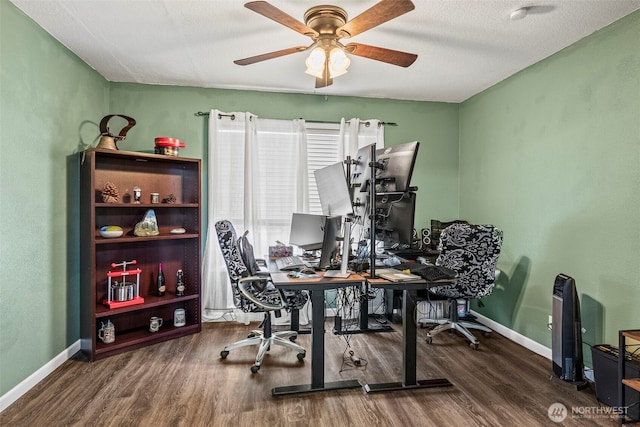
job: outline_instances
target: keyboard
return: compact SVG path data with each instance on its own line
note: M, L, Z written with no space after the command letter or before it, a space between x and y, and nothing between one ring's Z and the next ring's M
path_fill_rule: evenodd
M293 256L281 257L275 259L275 263L279 270L283 271L296 270L304 268L310 265L300 257L295 255Z
M401 271L405 270L409 270L411 274L417 275L428 281L448 280L456 277L458 273L454 270L446 267L429 264L423 264L415 262L410 263L406 262L393 267L396 269Z

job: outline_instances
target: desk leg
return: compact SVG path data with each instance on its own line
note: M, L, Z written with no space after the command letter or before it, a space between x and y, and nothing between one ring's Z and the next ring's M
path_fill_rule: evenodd
M328 383L324 383L324 324L325 320L324 313L325 308L324 303L324 290L311 290L312 314L312 332L311 355L311 385L302 385L278 387L272 389L272 395L280 395L319 391L362 387L360 383L356 380L348 380Z
M325 318L324 313L324 291L319 290L311 291L312 307L312 335L311 352L312 360L311 387L315 389L324 388L324 322Z
M415 318L415 303L417 296L417 290L412 290L404 289L403 294L402 318L403 322L403 375L402 382L397 382L373 384L368 384L364 386L366 393L385 391L408 389L453 386L446 378L423 380L416 380L417 350L417 330Z
M405 289L403 293L403 381L403 385L408 386L412 386L417 384L416 374L417 356L417 329L414 315L415 311L415 300L417 293L416 291L410 291Z

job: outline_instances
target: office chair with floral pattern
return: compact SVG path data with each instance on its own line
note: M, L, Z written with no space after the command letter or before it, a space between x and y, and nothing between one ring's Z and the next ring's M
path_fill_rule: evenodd
M258 353L254 364L251 368L252 373L258 372L265 354L272 345L279 345L298 351L297 357L301 362L306 354L306 349L292 341L297 337L297 331L272 331L271 322L271 312L278 312L283 309L300 309L308 299L308 295L299 291L290 291L288 296L274 287L267 276L255 276L255 262L252 248L246 237L246 233L239 240L232 224L227 219L216 222L215 227L223 257L225 261L232 288L234 304L238 308L245 312L264 312L264 319L261 324L261 329L252 331L248 338L226 346L220 353L222 359L226 358L231 350L250 345L259 345Z
M447 267L457 272L457 279L455 283L430 288L428 293L437 298L447 298L449 305L449 317L444 319L428 319L428 323L439 323L439 325L427 333L427 342L431 343L434 336L443 331L452 329L458 331L470 340L472 348L478 349L479 342L468 329L477 329L489 334L492 330L478 323L458 318L458 299L465 299L465 313L470 299L477 299L487 296L492 292L497 275L496 265L500 252L503 239L503 231L491 225L477 225L458 223L449 226L442 231L438 248L440 252L436 260L436 265Z

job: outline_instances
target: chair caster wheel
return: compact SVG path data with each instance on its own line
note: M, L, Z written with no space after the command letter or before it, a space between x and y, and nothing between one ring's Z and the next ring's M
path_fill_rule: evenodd
M432 342L432 337L428 336L426 338L426 342L427 344L431 344Z
M247 337L248 339L253 338L257 335L253 333L250 333Z
M260 368L261 367L257 365L253 365L252 367L251 365L251 369L250 367L252 373L254 374L258 372Z
M297 354L297 358L299 361L303 361L304 357L305 359L306 353L299 353Z
M478 350L479 346L479 343L471 343L470 346L472 348L475 350Z
M290 341L295 343L297 336L290 336L289 339Z
M222 352L221 350L220 356L222 359L226 359L227 355L228 357L229 351L223 350Z

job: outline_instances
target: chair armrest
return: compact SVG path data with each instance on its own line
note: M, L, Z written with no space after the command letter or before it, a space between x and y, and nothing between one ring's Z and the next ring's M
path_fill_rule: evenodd
M268 310L279 310L285 308L286 306L280 291L267 289L266 283L268 282L268 277L250 276L239 280L238 285L239 289L243 295L243 296L257 305ZM265 285L259 294L267 295L268 292L271 295L277 295L277 299L278 303L273 302L273 303L260 298L255 292L250 291L247 287L249 284L255 282L263 282Z

